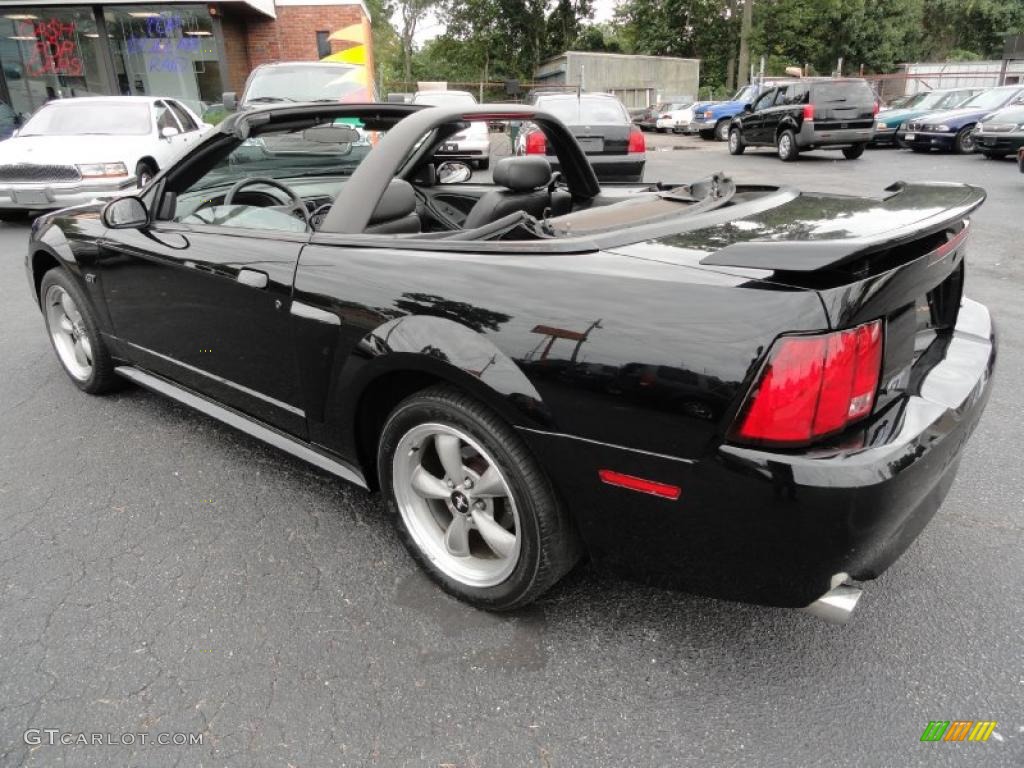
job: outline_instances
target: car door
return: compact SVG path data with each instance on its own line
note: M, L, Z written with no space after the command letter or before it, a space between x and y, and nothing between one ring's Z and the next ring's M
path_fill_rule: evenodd
M167 105L173 113L178 122L181 127L181 138L180 147L182 152L186 151L201 137L201 131L200 126L197 122L183 106L174 100L166 99L165 101Z
M793 86L781 86L776 91L770 107L764 110L762 129L764 142L774 142L782 118L787 114L787 105L790 98L790 90Z
M184 128L169 105L166 100L159 100L153 103L156 122L157 143L154 154L158 164L161 169L171 164L185 153L187 146L187 138L184 132ZM165 137L164 133L165 129L172 129L176 132Z
M309 237L303 225L256 228L202 222L198 216L168 215L175 203L164 198L163 211L149 228L108 230L100 241L97 257L100 280L115 334L124 355L139 366L295 436L305 437L306 429L293 354L289 309L292 281L300 250ZM171 187L177 179L173 168L166 182ZM240 163L239 178L245 177L245 165ZM282 211L279 220L287 225L288 216Z
M744 142L751 144L761 144L766 143L765 119L766 120L765 110L771 106L776 92L775 89L770 89L759 96L753 103L751 112L741 113L741 119Z

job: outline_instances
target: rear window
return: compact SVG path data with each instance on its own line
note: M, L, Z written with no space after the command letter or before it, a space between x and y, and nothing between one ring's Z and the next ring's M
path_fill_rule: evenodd
M812 87L812 95L815 102L825 103L836 102L871 103L875 100L874 93L865 81L848 81L842 82L816 83Z
M629 123L628 113L620 103L610 98L593 98L570 96L558 96L538 99L537 107L550 113L568 125L624 125Z

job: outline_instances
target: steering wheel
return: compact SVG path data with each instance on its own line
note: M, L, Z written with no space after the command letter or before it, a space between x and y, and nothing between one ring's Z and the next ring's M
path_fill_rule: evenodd
M243 188L259 184L273 187L283 192L288 196L292 204L286 208L289 213L299 213L307 228L310 228L309 214L304 201L294 190L282 182L270 178L260 177L249 177L240 180L231 186L224 198L223 205L227 206L232 204L235 197Z

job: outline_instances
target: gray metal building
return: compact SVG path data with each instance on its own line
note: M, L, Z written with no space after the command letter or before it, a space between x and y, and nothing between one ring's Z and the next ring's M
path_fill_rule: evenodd
M661 101L687 96L694 97L698 94L700 60L669 57L568 51L543 63L535 74L536 83L548 85L577 85L588 91L612 92L629 108L642 108Z

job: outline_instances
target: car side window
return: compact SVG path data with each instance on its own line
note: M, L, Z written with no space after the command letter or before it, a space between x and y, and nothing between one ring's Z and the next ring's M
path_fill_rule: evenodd
M156 117L157 131L162 132L164 128L173 128L178 131L182 130L173 113L167 105L163 101L155 102L154 108Z
M785 87L779 88L777 95L774 101L774 106L779 106L790 103L790 87Z
M183 131L187 133L197 130L198 126L186 110L177 103L173 101L168 101L167 104L177 119L181 126Z

